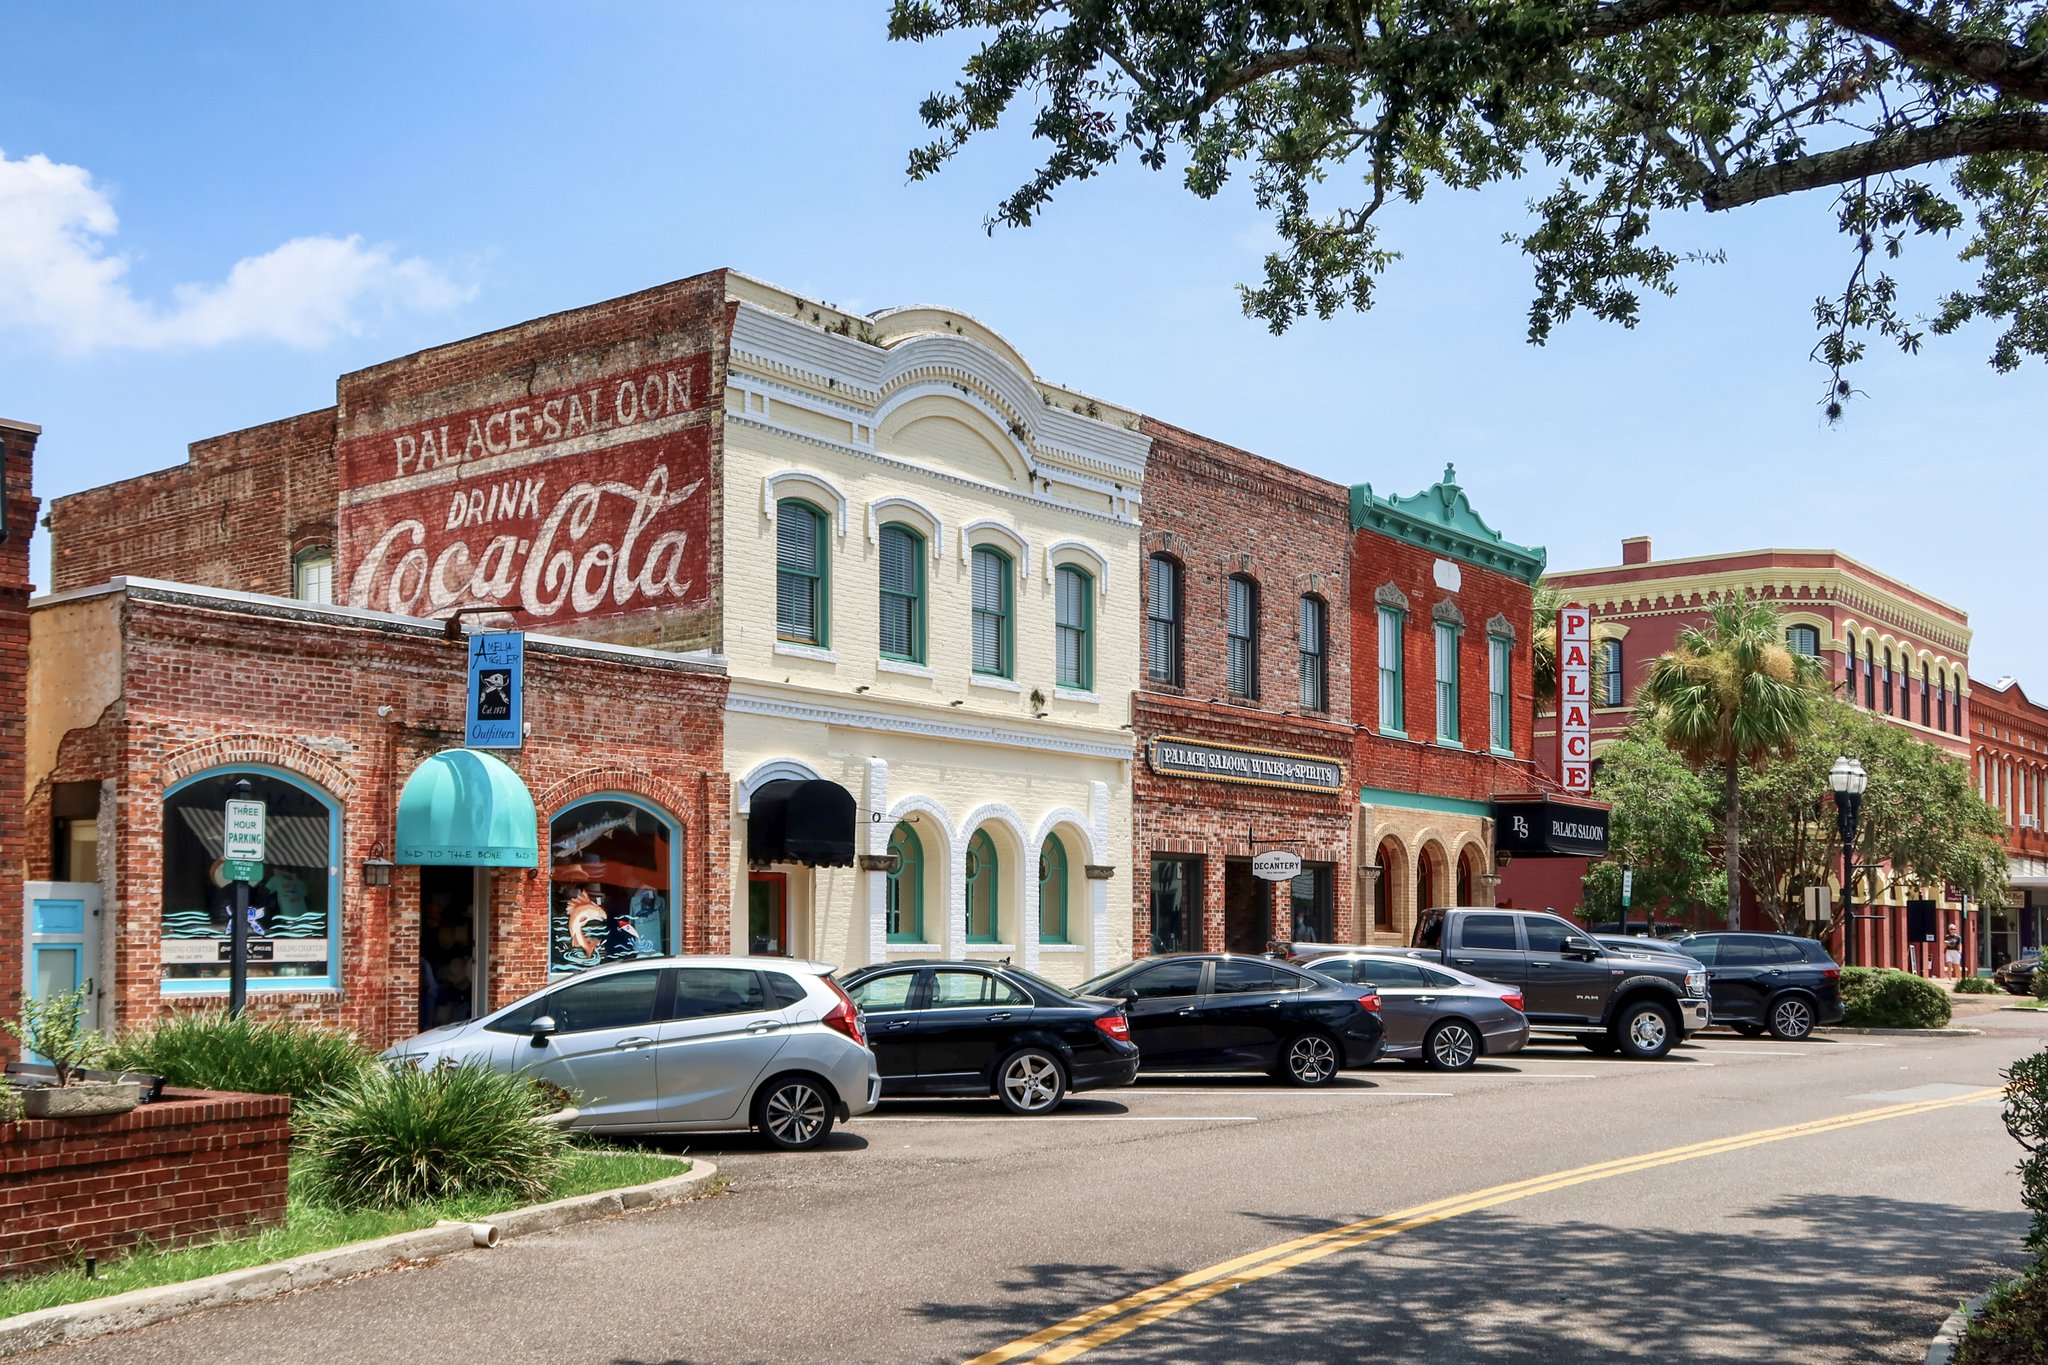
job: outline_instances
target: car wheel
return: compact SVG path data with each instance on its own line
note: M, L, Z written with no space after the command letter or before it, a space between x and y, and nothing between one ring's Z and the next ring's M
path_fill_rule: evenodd
M1297 1036L1287 1046L1283 1055L1282 1076L1294 1085L1310 1087L1326 1084L1336 1076L1340 1063L1336 1045L1328 1036L1318 1033L1308 1033Z
M1481 1051L1478 1037L1469 1025L1457 1020L1448 1020L1435 1025L1426 1036L1424 1050L1429 1065L1437 1070L1458 1071L1471 1068Z
M1028 1049L1013 1054L1002 1063L997 1076L997 1096L1012 1113L1027 1115L1049 1113L1060 1105L1066 1091L1064 1075L1057 1059L1042 1050Z
M1761 1036L1765 1031L1765 1026L1749 1023L1731 1025L1732 1030L1742 1036L1752 1038Z
M816 1147L829 1135L833 1122L832 1102L824 1085L813 1077L793 1075L778 1078L760 1091L755 1102L754 1125L772 1146L781 1150L800 1151Z
M1639 1001L1625 1007L1614 1025L1615 1040L1621 1054L1631 1059L1648 1060L1663 1058L1678 1041L1678 1024L1671 1012L1661 1005L1650 1001Z
M1770 1011L1769 1030L1776 1039L1787 1041L1803 1040L1811 1035L1815 1021L1812 1006L1805 998L1793 995L1783 997L1773 1004Z
M1590 1051L1602 1055L1610 1055L1619 1050L1613 1036L1603 1035L1582 1037L1580 1043Z

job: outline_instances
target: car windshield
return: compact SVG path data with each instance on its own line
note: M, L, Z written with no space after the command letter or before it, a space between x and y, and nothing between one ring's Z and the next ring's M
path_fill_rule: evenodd
M1132 968L1127 966L1099 974L1063 992L1078 995L1113 996L1117 993L1104 988L1128 975Z

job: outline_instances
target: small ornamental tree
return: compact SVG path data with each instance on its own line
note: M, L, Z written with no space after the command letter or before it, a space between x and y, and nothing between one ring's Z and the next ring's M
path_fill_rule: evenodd
M20 1018L0 1020L0 1025L29 1051L45 1058L54 1070L59 1088L73 1083L77 1071L90 1067L106 1055L107 1040L95 1031L81 1027L87 993L91 988L89 982L67 993L41 998L23 997Z

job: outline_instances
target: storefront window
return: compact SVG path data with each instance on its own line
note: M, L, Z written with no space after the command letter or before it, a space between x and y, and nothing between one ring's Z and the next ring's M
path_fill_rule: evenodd
M1000 924L999 893L1000 863L993 841L985 830L976 832L969 842L965 868L967 899L967 939L969 943L994 943L998 940Z
M1188 951L1192 935L1200 927L1203 866L1200 859L1155 858L1152 863L1150 884L1151 940L1150 951L1155 954Z
M1042 848L1039 863L1039 936L1042 943L1063 944L1068 942L1068 891L1069 869L1065 846L1057 834L1048 835Z
M908 823L899 822L892 833L887 851L898 859L894 870L887 874L886 901L886 932L889 942L924 942L923 906L924 860L921 840Z
M228 949L236 891L221 857L226 802L239 796L235 783L247 780L250 798L267 804L265 854L249 896L250 946L248 980L296 985L333 985L333 936L338 898L336 881L338 821L335 807L313 790L281 775L255 771L228 771L204 775L173 788L164 798L161 957L166 982L225 986L230 974Z
M573 805L553 817L549 831L551 870L549 967L552 972L575 971L602 963L671 954L675 938L675 833L672 824L643 806L617 799L599 799Z
M1334 920L1334 867L1330 864L1304 864L1302 870L1290 883L1292 939L1297 942L1328 943L1336 940Z

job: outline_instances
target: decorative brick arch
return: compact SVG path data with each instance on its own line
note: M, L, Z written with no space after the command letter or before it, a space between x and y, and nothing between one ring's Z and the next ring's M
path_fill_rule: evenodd
M169 752L159 764L157 786L162 790L199 773L218 768L265 766L280 769L313 783L345 807L352 797L355 781L339 764L299 740L271 735L243 733L220 736L188 745Z
M566 776L534 795L540 848L549 843L549 826L554 814L576 801L606 793L639 799L656 807L659 814L675 822L685 832L693 849L700 835L692 799L665 780L639 770L612 766L592 766Z

